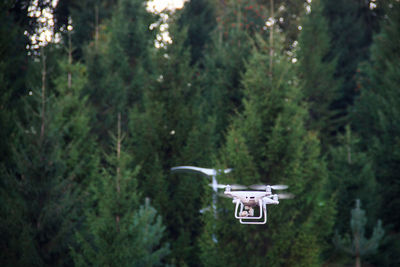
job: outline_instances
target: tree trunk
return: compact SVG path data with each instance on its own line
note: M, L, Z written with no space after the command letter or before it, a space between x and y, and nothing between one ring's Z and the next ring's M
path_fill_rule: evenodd
M40 141L42 142L44 136L45 128L45 109L46 93L45 95L46 87L46 77L47 73L46 68L46 56L43 47L41 47L42 67L42 81L41 100L41 124Z
M361 267L361 260L359 255L356 255L356 267Z

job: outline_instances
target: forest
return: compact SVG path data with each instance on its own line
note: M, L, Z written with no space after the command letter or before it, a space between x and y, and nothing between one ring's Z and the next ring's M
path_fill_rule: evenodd
M186 0L182 8L158 10L151 8L151 2L143 0L2 0L0 8L0 266L7 266L347 266L400 266L400 0ZM170 172L174 166L193 166L217 169L233 168L231 172L218 174L218 182L225 184L285 184L294 197L268 207L268 222L263 225L244 225L234 218L235 205L228 199L213 194L210 178L194 173Z

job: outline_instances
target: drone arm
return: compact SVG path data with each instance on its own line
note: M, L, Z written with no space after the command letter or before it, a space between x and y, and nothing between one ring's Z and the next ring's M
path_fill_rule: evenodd
M277 198L270 198L273 196L269 196L265 197L261 200L264 202L262 203L266 205L271 204L279 204L279 202Z

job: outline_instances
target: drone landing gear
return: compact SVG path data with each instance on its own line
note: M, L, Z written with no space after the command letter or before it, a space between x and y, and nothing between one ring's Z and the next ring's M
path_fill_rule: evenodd
M263 201L261 199L259 202L259 214L258 216L254 216L254 210L252 206L248 206L244 205L241 201L237 200L236 201L235 213L235 218L239 220L241 224L265 224L267 221L267 210L266 205L263 205ZM263 221L258 221L263 217L264 217ZM240 206L240 211L238 214L239 204Z

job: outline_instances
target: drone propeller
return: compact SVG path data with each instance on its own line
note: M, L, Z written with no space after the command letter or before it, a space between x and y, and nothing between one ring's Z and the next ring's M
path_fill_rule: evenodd
M248 187L255 190L265 190L269 187L274 190L283 190L288 188L288 186L286 185L270 185L272 186L267 185L263 185L257 184L259 185L255 184L257 185L252 185Z
M227 169L217 169L203 168L192 166L175 166L177 167L172 167L171 170L173 172L192 173L198 173L202 174L206 176L215 176L219 174L224 173L226 174L231 172L232 170L231 168Z
M228 185L231 189L235 190L246 189L247 187L247 186L235 184L230 185L218 184L217 185L209 184L210 187L214 187L215 186L220 189L224 189L228 187Z
M276 194L278 197L278 199L292 199L294 198L294 194L290 193L279 193L281 194Z

